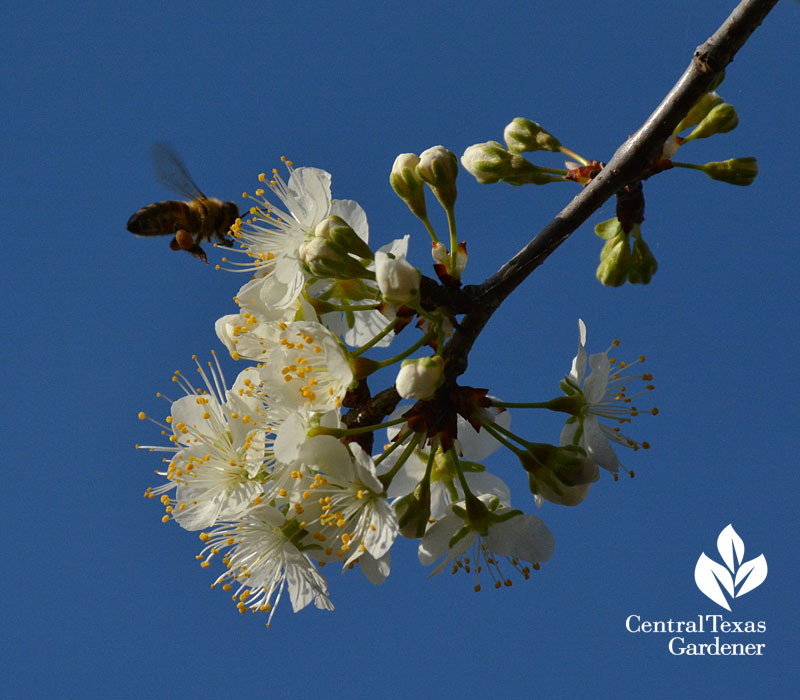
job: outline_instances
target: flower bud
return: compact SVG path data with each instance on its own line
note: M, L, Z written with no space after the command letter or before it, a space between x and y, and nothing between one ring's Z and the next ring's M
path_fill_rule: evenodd
M517 117L504 128L504 139L511 153L518 153L541 150L558 152L561 147L560 142L537 123L521 117Z
M458 158L442 146L435 146L424 151L420 156L420 160L416 167L416 172L419 177L428 184L443 207L447 210L452 209L456 201L457 193L455 181L458 173Z
M425 400L431 398L435 392L444 382L444 359L439 355L408 360L404 360L396 380L395 386L401 398L412 398Z
M397 156L391 170L390 177L390 183L395 192L408 206L411 211L419 218L425 220L427 216L423 179L417 174L416 169L421 159L414 153L405 153Z
M689 111L675 129L675 135L686 129L700 123L708 114L712 109L724 101L716 92L711 92L703 95L693 107Z
M413 304L418 300L421 277L421 272L412 265L404 257L398 257L382 251L378 251L375 256L375 273L378 286L385 301L395 304Z
M750 157L743 158L735 158L720 162L710 162L702 166L702 170L712 179L722 181L731 184L742 186L748 186L753 182L758 173L757 159Z
M502 145L495 141L477 144L467 148L461 158L461 162L465 169L475 177L480 184L492 184L502 179L509 167L512 156Z
M516 186L527 184L535 184L539 185L551 182L564 180L564 176L555 176L534 165L521 156L510 153L499 142L492 141L468 147L462 156L461 161L466 170L476 178L480 184L490 184L500 181Z
M601 252L601 262L596 271L597 278L603 285L617 287L623 285L627 278L630 253L628 236L620 230L618 234L607 240Z
M350 279L363 277L369 273L360 262L352 257L336 243L321 237L315 237L300 246L298 253L304 268L310 275L320 278Z
M725 103L714 106L708 113L698 124L692 132L684 139L684 143L697 139L710 137L718 133L726 133L734 129L738 124L738 115L732 105Z
M329 216L315 227L314 236L336 243L344 251L360 258L373 259L374 255L368 244L341 218L337 216Z
M639 224L635 224L633 231L633 249L628 266L628 282L635 284L649 284L658 267L657 262L650 249L641 236Z

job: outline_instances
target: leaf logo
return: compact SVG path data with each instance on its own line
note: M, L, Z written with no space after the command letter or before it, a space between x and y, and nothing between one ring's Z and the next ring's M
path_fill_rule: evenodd
M731 599L742 596L759 586L766 578L768 569L766 560L763 554L752 560L742 563L745 548L742 540L730 524L722 530L717 539L717 547L725 566L718 563L701 553L695 568L695 582L702 593L726 610L731 611L726 592Z

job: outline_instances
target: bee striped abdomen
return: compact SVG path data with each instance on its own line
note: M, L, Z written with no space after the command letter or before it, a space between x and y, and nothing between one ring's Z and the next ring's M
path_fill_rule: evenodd
M143 207L133 214L127 223L127 230L137 235L146 236L173 234L180 229L194 231L200 228L200 222L198 216L189 203L175 200L157 202Z

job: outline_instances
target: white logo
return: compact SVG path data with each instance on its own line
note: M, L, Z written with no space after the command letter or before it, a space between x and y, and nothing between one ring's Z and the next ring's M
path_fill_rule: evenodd
M732 599L740 597L758 587L767 577L767 563L763 554L742 564L745 547L743 542L730 523L722 530L717 539L717 547L725 566L718 563L702 553L697 562L695 570L695 581L700 591L717 604L731 612L731 608L725 593Z

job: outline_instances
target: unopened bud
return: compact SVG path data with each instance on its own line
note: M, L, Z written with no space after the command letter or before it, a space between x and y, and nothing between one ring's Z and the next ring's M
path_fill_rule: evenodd
M658 267L657 262L650 249L641 236L639 224L636 224L632 232L633 238L633 249L628 266L628 282L635 284L649 284Z
M442 146L435 146L421 153L419 162L416 167L416 172L419 177L428 184L439 201L446 210L451 210L455 203L457 195L456 180L458 173L458 158Z
M378 286L385 301L396 304L412 304L418 300L421 276L421 272L402 257L397 257L382 251L377 251L375 258L375 273Z
M758 173L757 159L750 157L743 158L735 158L720 162L710 162L702 166L702 170L712 179L722 181L731 184L742 186L748 186L753 182Z
M314 228L314 237L322 238L335 243L345 251L360 258L371 260L374 255L368 244L341 218L337 216L329 216Z
M509 168L512 155L499 143L494 141L476 144L467 148L461 158L461 162L465 169L476 178L480 184L491 184L500 181Z
M440 355L426 357L404 361L398 374L395 385L399 395L403 398L412 398L425 400L431 398L444 381L444 360Z
M511 153L518 153L541 150L558 152L561 148L560 142L537 123L521 117L517 117L504 128L504 139Z
M551 182L564 180L564 176L555 176L534 165L521 156L508 152L499 142L491 141L486 143L476 144L467 148L461 158L462 165L477 179L480 184L490 184L500 181L517 186L527 184L535 184L539 185Z
M348 279L364 277L370 274L360 262L351 256L336 243L321 237L315 237L300 246L298 253L304 268L310 275L320 278Z
M697 139L710 137L718 133L726 133L734 129L738 124L738 116L736 111L732 105L725 103L714 106L708 113L698 124L692 132L684 139L684 143Z
M415 154L409 153L397 155L391 171L390 176L390 183L395 192L408 206L411 211L419 218L425 220L427 216L424 187L424 182L417 173L416 169L421 159Z
M598 235L607 239L601 252L601 261L596 271L597 278L603 285L617 287L622 285L627 278L630 253L628 235L623 232L618 220L614 219L597 226L595 230ZM611 221L616 222L617 232L610 235Z
M714 92L710 92L703 95L688 112L675 129L675 133L677 134L686 129L694 126L700 123L714 107L723 103L723 98Z

